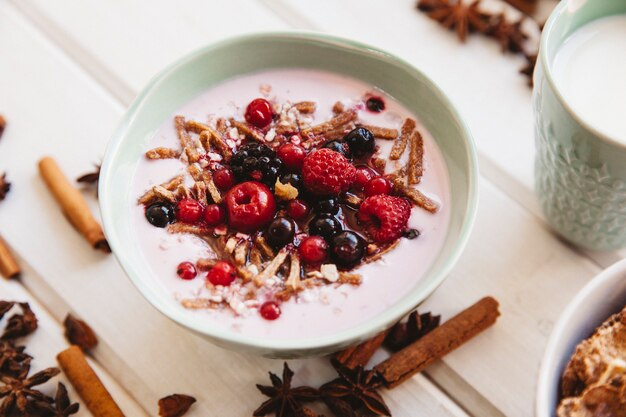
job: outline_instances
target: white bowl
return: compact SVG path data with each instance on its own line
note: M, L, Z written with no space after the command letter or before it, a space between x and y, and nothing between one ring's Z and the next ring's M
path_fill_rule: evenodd
M599 274L582 289L569 304L561 315L554 328L548 342L541 366L537 388L536 407L536 417L555 417L559 399L559 390L563 372L578 344L592 334L594 330L613 314L619 312L626 304L626 259L616 263Z

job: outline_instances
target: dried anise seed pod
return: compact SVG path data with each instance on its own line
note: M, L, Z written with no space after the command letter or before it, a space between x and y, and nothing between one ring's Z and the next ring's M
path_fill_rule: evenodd
M382 397L376 390L383 384L376 372L371 370L367 371L361 365L352 370L339 364L337 370L339 377L321 386L320 391L323 400L332 411L338 415L346 416L350 417L363 415L358 410L365 409L370 413L377 415L391 416L390 411Z
M18 303L18 304L22 310L22 314L15 314L8 319L7 325L0 339L3 340L9 340L28 335L36 330L38 325L36 316L30 308L29 303Z
M417 8L425 13L432 19L437 21L444 27L450 30L456 30L458 38L463 42L466 40L468 34L472 32L484 32L489 29L488 20L490 15L483 12L479 9L480 4L480 0L475 0L471 4L467 4L461 0L419 0Z
M7 181L6 180L6 173L3 173L0 177L0 201L4 200L9 192L11 188L11 183Z
M11 341L0 341L0 376L4 375L15 376L19 375L23 371L24 367L29 366L31 356L24 352L25 348L24 346L17 346Z
M20 374L14 377L5 375L0 376L0 380L4 385L0 387L0 399L4 399L0 405L0 416L9 416L18 413L17 415L28 416L33 414L34 403L49 402L53 401L50 397L37 390L33 389L33 387L43 384L61 372L58 368L48 368L27 378L31 366L26 366Z
M68 314L64 321L65 333L65 337L71 344L79 346L84 351L92 349L98 344L98 340L94 332L88 324L70 314Z
M520 73L528 77L528 84L531 88L533 85L533 75L537 60L537 54L529 54L523 53L526 60L525 66L521 70L520 68Z
M173 394L162 398L158 402L158 406L159 410L158 412L160 417L179 417L183 416L196 401L194 397L183 394Z
M87 173L77 178L76 182L87 184L93 184L97 185L98 184L101 167L101 165L99 164L94 164L95 169L93 172Z
M0 321L6 313L14 307L15 302L11 301L8 301L0 300Z
M71 403L66 387L61 383L59 381L54 403L46 401L33 401L33 408L37 410L41 414L47 417L67 417L78 412L80 405L77 403Z
M524 21L523 17L515 22L510 22L504 14L499 14L492 17L489 23L489 26L485 33L494 38L500 43L502 52L506 52L507 50L514 53L518 53L524 51L524 45L528 38L528 36L521 27Z
M271 386L265 386L257 384L258 391L270 398L254 411L253 416L260 417L273 412L279 417L310 417L310 410L303 406L303 403L314 401L319 398L319 391L313 388L305 386L292 388L291 383L294 374L285 361L283 372L283 377L282 382L279 377L271 372L269 374L272 384Z
M413 311L409 316L406 322L400 322L393 326L384 342L384 346L393 351L397 351L402 349L425 335L440 325L440 316L434 316L429 312L420 315L417 311Z

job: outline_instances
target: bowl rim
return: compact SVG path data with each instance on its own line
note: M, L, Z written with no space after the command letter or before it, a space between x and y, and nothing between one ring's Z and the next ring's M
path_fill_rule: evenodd
M277 354L293 352L313 351L351 343L384 328L407 313L431 294L445 279L458 260L466 245L476 218L478 202L478 160L475 145L469 128L449 99L431 79L403 59L372 46L344 38L307 31L272 31L253 33L232 37L207 45L179 58L155 75L141 91L126 111L108 143L102 165L101 180L99 184L99 202L105 234L116 258L127 276L139 291L153 307L175 322L199 334L250 350L270 352ZM463 211L463 222L450 255L444 262L439 271L435 271L429 285L413 291L410 295L392 305L382 313L365 322L333 334L320 337L290 340L248 336L235 333L226 329L202 327L188 320L188 316L164 303L141 278L134 276L131 260L119 255L124 246L117 233L112 215L113 209L108 197L112 194L108 188L109 179L113 174L112 164L126 138L129 126L144 104L147 97L161 80L200 56L210 54L212 50L243 42L262 40L301 40L351 50L356 50L367 55L370 59L387 60L401 67L410 74L420 79L448 110L460 129L465 146L464 157L468 162L468 199Z
M622 259L600 272L593 278L578 292L561 313L556 323L548 340L541 362L536 391L535 411L536 417L555 417L555 411L547 408L553 406L548 403L550 394L554 388L553 382L548 379L562 358L557 356L557 349L560 342L563 338L566 328L572 319L572 316L580 309L581 305L586 304L588 298L611 282L622 276L626 270L626 259Z

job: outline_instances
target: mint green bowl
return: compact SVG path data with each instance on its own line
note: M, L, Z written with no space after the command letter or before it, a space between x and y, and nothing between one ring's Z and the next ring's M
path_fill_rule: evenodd
M215 344L234 350L272 357L289 358L326 354L363 340L390 326L429 296L444 280L459 257L468 239L475 216L477 204L477 160L473 142L466 126L446 96L427 77L407 63L383 51L347 40L316 34L292 33L264 33L234 38L206 47L182 58L157 75L138 96L127 112L109 144L102 167L99 192L104 229L108 240L119 262L136 287L155 308L176 322L202 335ZM417 114L438 143L447 164L451 187L451 221L445 242L435 262L414 288L381 315L330 336L306 339L278 340L246 336L215 327L209 320L203 320L178 306L171 296L156 285L136 239L129 208L137 203L130 186L138 163L143 156L148 143L164 120L170 118L174 111L206 89L228 78L268 69L290 67L326 70L350 76L382 89Z

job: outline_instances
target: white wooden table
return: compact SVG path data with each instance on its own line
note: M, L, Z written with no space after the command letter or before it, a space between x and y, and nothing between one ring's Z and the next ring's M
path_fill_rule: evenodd
M395 390L383 393L395 416L531 416L539 361L554 321L569 300L593 275L625 254L581 252L561 242L549 230L537 208L532 192L533 130L529 88L517 72L523 61L517 57L502 58L497 44L476 36L464 45L414 9L414 0L240 0L134 1L63 0L0 0L0 110L10 123L0 144L0 171L6 170L15 188L0 206L0 231L18 255L25 270L21 282L0 281L0 298L30 301L41 320L41 329L28 344L37 357L36 368L54 364L54 355L65 345L59 323L70 310L91 324L101 339L93 362L128 416L156 415L157 399L173 392L189 393L199 399L189 416L247 416L263 400L253 384L266 381L266 370L281 371L281 362L231 353L213 346L170 322L151 307L125 277L113 257L94 252L72 231L38 177L36 161L46 153L55 157L71 179L83 173L102 157L107 140L127 106L149 78L170 61L198 47L228 36L259 30L318 30L357 39L386 49L414 63L446 91L469 124L481 155L480 213L468 248L445 284L422 307L449 317L488 293L500 300L502 316L495 327ZM299 381L317 385L333 373L323 359L293 361Z

